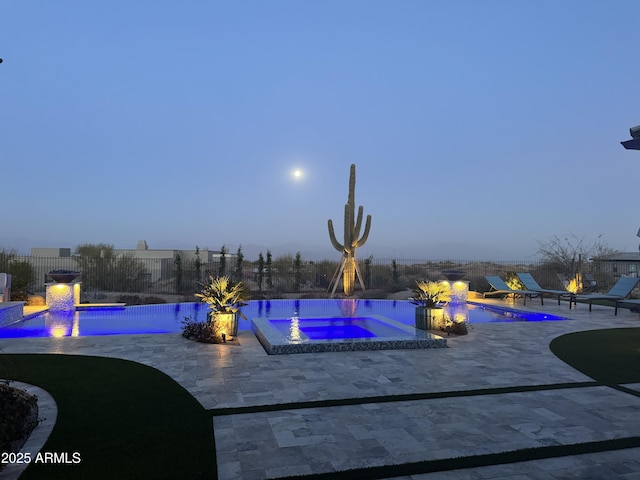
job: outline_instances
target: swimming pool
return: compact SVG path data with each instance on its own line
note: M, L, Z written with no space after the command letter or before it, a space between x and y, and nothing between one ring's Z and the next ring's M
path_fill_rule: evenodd
M0 338L49 337L138 334L177 333L181 331L183 321L185 317L203 321L206 317L207 307L204 303L188 303L147 305L114 309L104 308L80 310L68 312L47 312L0 328ZM405 326L414 326L415 306L406 300L391 300L319 299L315 300L254 300L241 309L248 319L256 318L273 319L357 317L384 318ZM465 320L470 324L494 322L551 321L564 320L565 318L542 313L535 313L506 308L470 303L447 306L448 314L457 321ZM251 330L251 322L240 320L239 330Z

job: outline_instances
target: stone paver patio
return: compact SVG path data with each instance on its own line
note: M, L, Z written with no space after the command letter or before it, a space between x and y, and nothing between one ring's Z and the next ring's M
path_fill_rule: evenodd
M624 385L639 395L593 384L592 380L555 357L548 348L551 339L566 333L593 329L640 326L638 315L623 309L616 318L612 308L594 306L592 313L584 304L570 311L566 303L543 306L530 301L525 309L540 310L572 318L566 321L473 324L467 337L447 337L449 348L439 349L342 352L268 356L251 331L240 331L240 346L191 343L177 334L62 338L0 339L0 353L57 353L105 356L132 360L157 368L175 379L207 408L213 411L219 479L256 479L338 471L349 469L509 451L523 448L571 444L640 436L640 384ZM421 474L399 478L432 479L487 479L612 478L640 479L640 447L477 468ZM333 407L319 407L313 404L289 405L294 402L312 402L321 400L335 400ZM484 394L482 388L514 387L499 394ZM540 391L518 391L525 387L547 385ZM270 405L270 411L254 412L251 407ZM379 397L404 394L398 402ZM465 395L445 395L464 390Z

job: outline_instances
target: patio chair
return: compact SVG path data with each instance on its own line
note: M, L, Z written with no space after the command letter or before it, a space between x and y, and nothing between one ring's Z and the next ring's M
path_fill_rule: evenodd
M589 292L593 292L597 291L597 282L593 275L593 274L587 272L582 274L582 278L583 290Z
M540 297L542 306L543 304L543 295L539 292L528 290L523 290L513 289L508 286L503 279L498 276L485 276L485 278L493 290L495 291L485 292L482 297L500 295L506 296L513 295L513 302L515 303L516 295L521 295L523 298L525 307L527 297L531 298Z
M552 296L557 296L559 306L561 302L561 298L565 298L569 300L569 304L571 308L571 305L573 293L563 290L545 289L541 287L530 273L516 273L517 276L526 289L531 291L538 292Z
M574 306L576 304L576 300L586 300L589 304L589 311L592 311L592 302L595 300L607 300L615 302L620 301L627 297L636 286L640 280L638 277L620 277L614 286L606 294L597 294L577 295L573 297Z
M640 299L621 299L615 301L615 308L614 315L617 315L619 306L630 306L630 311L637 311L640 315Z

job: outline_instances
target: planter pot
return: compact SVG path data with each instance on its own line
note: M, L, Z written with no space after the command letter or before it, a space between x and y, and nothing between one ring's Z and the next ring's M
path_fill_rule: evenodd
M227 339L235 338L237 336L238 326L238 313L211 313L211 321L215 323L220 330L221 333L225 335Z
M416 307L415 314L415 322L416 328L424 330L437 330L442 322L444 314L444 309L440 307Z

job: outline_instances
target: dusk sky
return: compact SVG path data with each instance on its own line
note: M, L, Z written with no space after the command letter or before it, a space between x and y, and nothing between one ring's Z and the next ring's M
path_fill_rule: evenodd
M640 1L597 1L317 0L200 1L114 0L108 2L7 0L0 2L0 160L0 246L28 254L31 247L71 247L88 242L134 249L138 240L146 240L150 248L243 247L247 260L256 260L259 249L317 259L339 257L330 244L326 220L332 219L341 242L350 163L357 166L356 203L372 216L371 234L357 256L406 259L516 260L535 257L539 241L572 235L603 239L611 248L637 252L639 151L627 151L619 144L640 121L638 42Z

